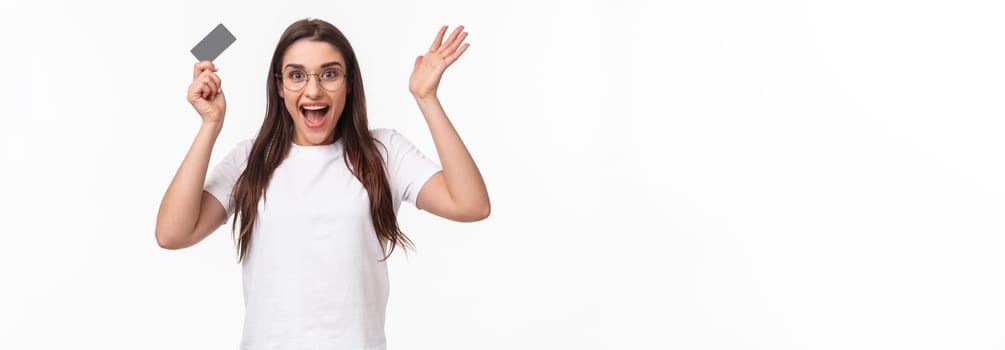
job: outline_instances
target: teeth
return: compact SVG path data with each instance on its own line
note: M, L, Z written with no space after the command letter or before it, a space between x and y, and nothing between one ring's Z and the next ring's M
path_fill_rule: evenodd
M304 109L309 110L320 110L326 108L327 108L327 106L319 105L315 106L303 106Z

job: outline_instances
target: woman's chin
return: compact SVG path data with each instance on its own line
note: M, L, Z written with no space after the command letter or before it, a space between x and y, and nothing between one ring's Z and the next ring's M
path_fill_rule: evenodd
M302 146L314 146L331 144L333 138L334 130L329 130L325 131L313 129L309 129L302 133L295 139L302 141L297 143Z
M312 118L307 118L302 110L294 117L300 120L294 119L295 135L294 140L299 144L305 146L313 146L329 144L333 143L335 126L339 118L335 118L331 113L331 111L322 118L315 116Z

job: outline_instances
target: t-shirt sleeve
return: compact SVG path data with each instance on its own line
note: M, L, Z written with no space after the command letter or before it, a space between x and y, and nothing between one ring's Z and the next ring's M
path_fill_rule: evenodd
M222 159L214 166L207 178L203 189L214 196L223 206L226 210L228 219L235 212L231 200L231 195L235 184L238 178L246 166L253 139L249 139L239 143Z
M385 162L392 194L394 196L395 208L399 207L402 200L416 206L417 197L424 184L435 174L441 170L441 166L429 159L404 136L393 129L374 129L373 134L386 148ZM377 146L383 151L384 147Z

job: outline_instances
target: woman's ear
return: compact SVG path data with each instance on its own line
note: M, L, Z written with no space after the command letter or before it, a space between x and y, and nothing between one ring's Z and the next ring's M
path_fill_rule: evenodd
M277 87L277 91L280 97L280 98L284 98L284 91L282 83L282 81L278 80L276 80Z

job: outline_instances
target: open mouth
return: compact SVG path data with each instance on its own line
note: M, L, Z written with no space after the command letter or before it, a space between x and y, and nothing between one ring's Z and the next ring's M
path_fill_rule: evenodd
M328 105L320 104L313 104L309 105L302 105L300 109L301 113L305 121L305 124L310 128L319 128L323 126L327 120L328 111L330 107Z

